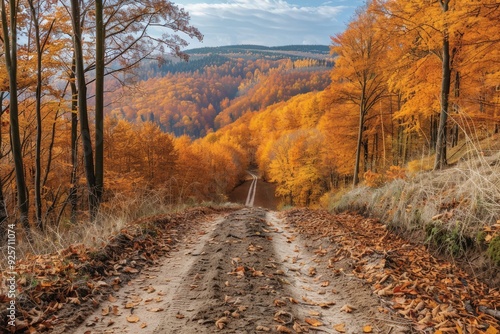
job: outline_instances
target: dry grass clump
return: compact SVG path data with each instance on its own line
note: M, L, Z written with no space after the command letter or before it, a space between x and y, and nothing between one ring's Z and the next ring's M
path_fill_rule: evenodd
M62 218L58 224L46 224L44 232L33 228L32 235L32 242L28 242L21 234L17 237L16 257L21 260L28 254L44 254L53 253L66 248L70 245L82 244L88 247L102 247L107 244L110 238L115 235L128 224L145 217L176 213L191 207L200 206L218 206L222 205L210 202L199 202L194 199L181 204L172 202L171 198L165 190L144 190L136 192L135 196L122 196L116 193L110 201L102 203L97 219L92 223L87 215L82 215L74 225L68 218ZM6 258L7 252L6 247L0 247L0 258Z
M406 179L397 179L378 188L372 188L365 186L358 187L346 193L330 205L330 209L337 211L355 211L377 217L396 230L407 233L452 256L462 255L473 246L480 248L487 247L482 236L484 229L500 220L500 151L495 151L489 156L485 156L479 151L475 158L460 161L454 166L440 171L420 172Z

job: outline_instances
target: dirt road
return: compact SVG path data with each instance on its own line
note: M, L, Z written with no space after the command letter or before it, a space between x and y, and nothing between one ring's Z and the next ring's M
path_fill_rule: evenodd
M96 310L74 333L79 334L112 333L174 333L178 334L209 333L257 333L266 332L299 333L307 331L311 333L362 333L364 328L376 332L405 332L409 329L403 320L395 320L390 314L380 313L381 301L371 293L370 287L351 274L332 269L327 255L335 250L321 240L311 241L301 239L285 221L277 217L276 213L264 209L246 208L198 226L198 230L187 236L180 248L158 266L143 270L140 275Z
M276 210L279 202L275 196L275 190L276 186L270 183L264 181L253 171L251 171L247 180L233 190L228 196L230 201L234 203L239 203L251 207L260 207L272 210Z

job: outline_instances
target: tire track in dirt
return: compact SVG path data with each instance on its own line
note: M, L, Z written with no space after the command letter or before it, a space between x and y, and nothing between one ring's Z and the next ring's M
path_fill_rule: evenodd
M246 208L229 214L225 217L200 226L200 230L187 237L183 245L159 266L143 271L140 276L99 309L108 310L118 309L116 314L103 315L101 310L94 313L86 323L92 327L81 326L74 334L117 333L157 333L174 334L213 333L260 333L264 332L299 333L307 331L311 333L336 333L332 326L344 324L346 333L361 333L364 325L371 324L376 332L402 332L404 328L388 325L391 317L378 313L379 300L356 278L346 274L340 274L324 265L330 246L304 240L273 212L256 208ZM346 304L352 307L350 314L342 310Z

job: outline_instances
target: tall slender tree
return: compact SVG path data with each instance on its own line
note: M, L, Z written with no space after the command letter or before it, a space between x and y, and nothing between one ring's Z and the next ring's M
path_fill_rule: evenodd
M13 0L9 1L9 8L6 7L6 0L1 0L1 16L3 36L3 42L5 61L9 79L9 96L10 102L9 107L11 140L12 152L14 159L15 170L17 190L17 197L20 216L20 220L29 238L31 235L29 220L29 202L24 172L22 148L20 136L18 95L17 82L18 77L17 74L18 67L17 62L18 57L17 50L17 28L18 1Z
M386 36L382 35L376 27L376 17L371 11L364 9L358 9L355 19L349 25L345 32L332 37L333 45L331 51L338 56L332 75L334 98L337 102L355 105L358 109L359 119L353 180L354 185L359 184L359 175L361 155L364 140L364 135L368 114L377 103L387 95L387 78L383 67L386 51Z

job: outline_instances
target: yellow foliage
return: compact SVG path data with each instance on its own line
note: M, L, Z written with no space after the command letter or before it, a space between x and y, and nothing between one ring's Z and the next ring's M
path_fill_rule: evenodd
M369 170L363 174L364 179L367 186L374 188L382 186L384 182L384 178L383 174L376 173Z

